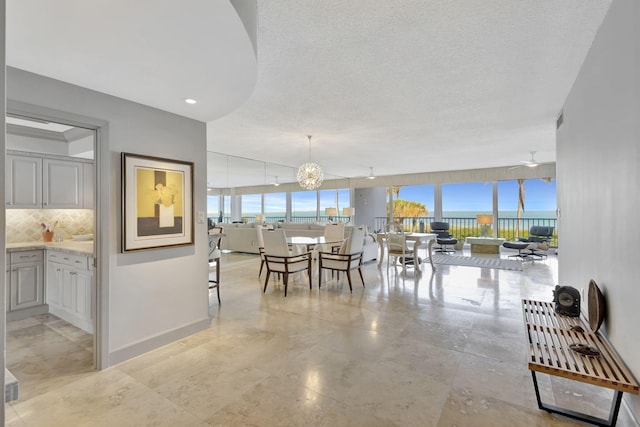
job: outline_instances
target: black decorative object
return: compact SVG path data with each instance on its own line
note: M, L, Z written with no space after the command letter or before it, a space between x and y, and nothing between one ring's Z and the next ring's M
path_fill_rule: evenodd
M557 285L554 291L555 312L562 315L573 317L578 317L580 314L580 293L577 289L570 286L563 286Z

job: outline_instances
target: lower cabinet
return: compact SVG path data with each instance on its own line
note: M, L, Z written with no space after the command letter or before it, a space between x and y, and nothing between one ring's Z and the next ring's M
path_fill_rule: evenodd
M93 334L93 315L92 311L93 281L92 257L69 254L53 250L47 250L47 265L46 280L47 302L49 306L49 312L74 325L88 332Z
M18 251L9 253L6 272L7 304L6 308L8 320L15 319L30 315L46 313L46 309L44 293L43 250L29 250L27 251Z

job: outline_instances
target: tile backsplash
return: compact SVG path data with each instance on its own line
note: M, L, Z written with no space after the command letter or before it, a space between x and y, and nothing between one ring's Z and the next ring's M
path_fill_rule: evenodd
M57 221L59 222L54 231L54 238L62 238L66 240L71 239L73 234L92 234L94 231L94 212L90 209L6 209L6 243L13 243L43 241L40 226L41 222L51 226Z

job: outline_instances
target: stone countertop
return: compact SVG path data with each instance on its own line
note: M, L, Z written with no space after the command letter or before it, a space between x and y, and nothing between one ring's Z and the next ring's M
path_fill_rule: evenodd
M66 240L68 241L56 242L31 242L7 243L6 246L8 252L12 252L32 250L43 249L54 249L59 251L78 255L93 256L94 248L94 241L82 241Z

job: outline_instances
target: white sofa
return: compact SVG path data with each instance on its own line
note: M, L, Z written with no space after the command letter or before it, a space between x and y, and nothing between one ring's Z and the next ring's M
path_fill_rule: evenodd
M246 224L240 223L221 223L216 225L222 227L225 235L222 239L221 248L225 250L258 254L259 252L259 245L256 226L255 223ZM312 223L277 223L273 224L266 224L274 227L284 229L287 236L292 237L319 237L324 235L324 225ZM377 259L378 255L379 249L375 234L366 232L363 253L363 262L365 262ZM345 234L349 233L352 226L347 226L345 229Z

